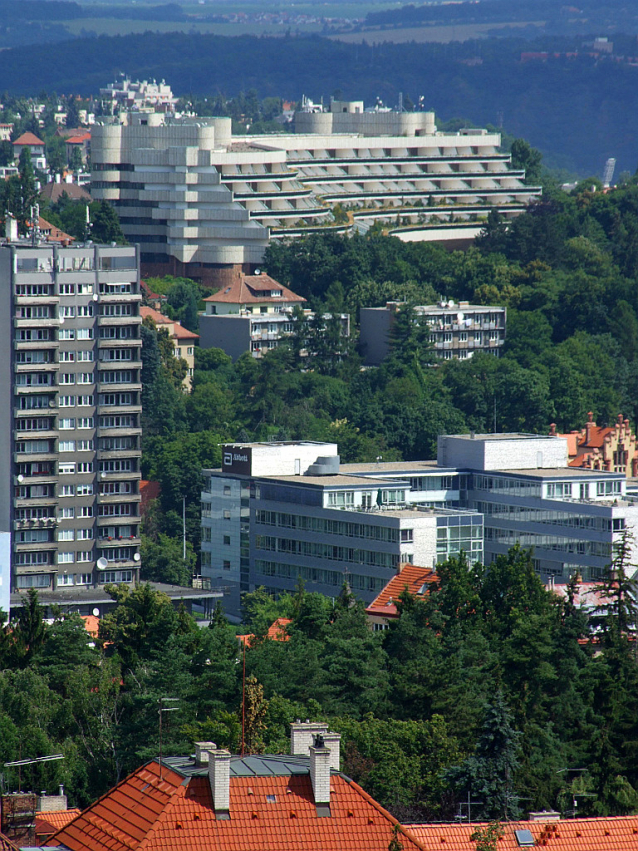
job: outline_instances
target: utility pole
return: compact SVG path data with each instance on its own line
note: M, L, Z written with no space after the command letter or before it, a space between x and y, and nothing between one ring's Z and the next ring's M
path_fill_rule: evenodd
M178 711L178 707L164 707L162 704L170 702L178 702L178 698L160 697L158 701L159 705L158 713L159 717L159 751L160 781L162 778L162 713L167 712Z

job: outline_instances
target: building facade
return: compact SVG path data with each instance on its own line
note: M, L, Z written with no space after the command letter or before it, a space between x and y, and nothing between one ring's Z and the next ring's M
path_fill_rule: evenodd
M231 589L224 602L230 615L239 614L240 594L264 585L271 593L292 592L301 578L309 590L336 597L346 579L353 591L370 603L404 562L432 566L463 550L479 561L483 556L483 518L476 511L421 505L409 501L410 482L397 475L378 477L371 473L341 473L336 444L302 443L224 445L222 470L204 470L205 484L202 496L202 574Z
M109 582L131 582L139 576L139 510L141 385L139 260L137 248L74 244L71 248L49 244L34 245L26 241L0 245L0 275L1 323L0 384L5 401L0 432L0 533L11 533L11 561L3 564L4 609L9 589L20 593L32 587L47 592L96 587Z
M426 239L436 230L438 239L473 239L490 210L496 209L507 219L520 213L542 190L524 185L524 171L512 169L509 154L500 153L500 135L477 129L445 134L437 131L432 112L365 111L361 102L335 103L326 112L303 110L295 115L295 133L233 137L230 119L191 117L177 119L157 113L131 113L92 128L92 197L110 201L117 209L126 238L141 244L143 273L184 275L220 287L234 270L251 273L260 262L270 238L296 237L318 227L339 232L364 231L377 221L405 239Z
M174 356L185 361L187 372L183 382L183 387L186 391L191 389L195 358L194 354L195 348L199 341L199 335L182 326L180 322L171 319L152 307L142 306L139 311L143 321L148 318L158 330L165 329L173 345Z
M635 478L638 474L638 447L637 438L631 427L629 420L619 415L614 426L604 427L598 426L593 419L593 413L589 411L588 420L583 429L562 435L568 442L569 466L588 469L610 471L625 473L627 478ZM550 434L556 435L556 426L552 424Z
M499 356L505 341L506 325L506 307L472 305L467 302L441 301L435 305L415 306L414 312L421 322L426 324L429 330L429 341L436 356L441 359L470 359L476 351ZM385 307L371 308L360 308L360 339L365 365L379 365L390 352L392 325L401 306L399 302L388 302Z

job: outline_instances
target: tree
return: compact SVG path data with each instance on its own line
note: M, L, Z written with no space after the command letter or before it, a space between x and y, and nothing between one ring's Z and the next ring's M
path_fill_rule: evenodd
M120 225L119 219L115 210L107 201L95 201L90 204L90 209L92 225L92 237L95 242L106 244L113 242L120 245L128 244Z
M502 826L499 822L494 822L482 827L477 827L470 836L470 840L476 843L476 851L497 851L498 847L498 842L504 834Z
M247 753L262 753L264 748L263 735L265 731L265 720L268 704L264 697L264 688L253 675L246 678L245 686L243 710L244 727L242 748Z
M524 182L528 185L539 185L541 181L541 168L542 156L541 152L530 146L528 142L523 139L515 139L512 144L511 149L511 164L514 169L525 169L525 175Z
M142 536L141 557L141 579L155 581L183 586L191 586L193 576L195 569L196 557L191 543L187 541L186 554L186 560L183 556L183 545L182 541L160 533L155 541L144 535Z

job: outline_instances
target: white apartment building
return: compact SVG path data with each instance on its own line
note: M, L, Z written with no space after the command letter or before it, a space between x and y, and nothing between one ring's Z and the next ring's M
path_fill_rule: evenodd
M295 115L295 133L232 137L230 118L174 118L155 113L130 113L120 122L106 119L92 129L92 195L110 201L117 208L127 239L141 243L144 274L183 274L221 287L231 269L251 273L260 262L270 238L294 237L318 227L343 232L366 229L377 220L405 239L428 239L436 229L436 238L473 239L489 211L496 208L507 218L518 215L542 190L523 185L524 172L511 169L510 156L500 152L500 135L478 129L445 134L437 130L432 113L367 112L361 102L333 102L328 112L301 111ZM334 218L335 205L342 206L341 221Z
M421 322L427 324L429 331L429 341L436 356L442 359L469 359L478 351L499 357L505 341L506 323L506 307L472 305L466 301L442 301L434 305L414 306L414 312ZM365 365L379 365L390 352L392 324L402 304L396 302L388 302L385 307L360 309L360 341Z
M313 319L315 315L311 311L303 309L306 299L296 294L269 276L258 271L255 275L238 275L230 284L204 300L206 309L199 317L200 341L202 348L221 348L235 360L247 351L254 357L259 358L274 348L295 330L295 308L302 310L305 319ZM346 339L349 335L349 314L339 314L340 335ZM324 319L332 319L332 315L325 314Z
M24 240L0 245L0 384L4 403L0 431L0 536L10 536L11 544L0 552L0 607L9 610L8 594L35 588L45 597L64 599L110 583L131 583L140 575L139 501L141 414L140 298L137 248L78 244L67 247Z

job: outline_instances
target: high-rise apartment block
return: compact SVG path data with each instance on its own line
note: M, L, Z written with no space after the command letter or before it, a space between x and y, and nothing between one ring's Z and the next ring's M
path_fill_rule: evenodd
M293 133L233 137L229 118L173 117L157 113L132 113L103 121L92 129L92 195L111 202L118 211L124 233L131 242L140 242L143 273L184 275L217 286L227 285L235 272L253 274L271 238L297 237L319 227L322 233L365 231L376 221L406 240L427 239L436 229L436 240L469 242L478 234L489 211L496 209L507 219L520 214L542 189L524 185L524 171L512 168L510 154L500 152L501 135L474 128L455 133L438 132L432 112L365 111L362 102L332 102L327 110L305 103L295 117Z
M140 518L139 513L141 382L139 261L137 247L35 244L25 240L0 245L0 383L4 402L0 432L0 536L11 533L10 559L1 559L0 607L9 609L9 590L20 592L33 587L43 592L96 588L107 583L132 583L139 575Z

